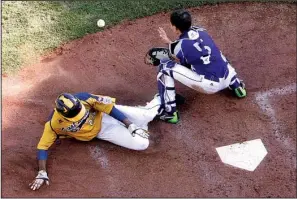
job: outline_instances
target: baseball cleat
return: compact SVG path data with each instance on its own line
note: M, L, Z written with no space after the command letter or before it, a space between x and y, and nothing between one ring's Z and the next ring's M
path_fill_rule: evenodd
M244 82L241 80L240 81L240 87L239 87L235 89L234 90L235 93L237 97L242 98L246 97L247 96L247 92L246 91Z
M241 87L236 88L234 91L237 97L242 98L246 97L247 93L246 94L246 89L240 86Z
M170 114L164 111L162 114L157 116L157 118L164 121L168 123L175 124L179 122L179 115L178 111L177 111L172 114Z
M234 91L234 94L239 98L243 98L247 96L247 93L245 88L245 84L244 84L243 80L239 79L240 83L240 86L238 88L234 89L233 89L229 86L228 88L233 91Z

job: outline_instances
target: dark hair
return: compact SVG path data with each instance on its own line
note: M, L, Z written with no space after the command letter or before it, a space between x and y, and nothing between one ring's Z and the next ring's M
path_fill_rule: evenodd
M189 30L191 26L192 21L190 13L188 11L181 9L180 10L176 10L171 13L170 20L172 25L176 27L176 28L182 32Z

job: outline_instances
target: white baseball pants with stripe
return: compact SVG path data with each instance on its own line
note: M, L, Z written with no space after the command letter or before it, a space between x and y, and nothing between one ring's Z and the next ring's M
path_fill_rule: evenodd
M102 127L100 131L97 136L98 139L101 139L126 148L134 150L144 150L148 148L149 144L149 139L144 138L136 134L134 138L129 131L123 123L112 117L107 114L103 114L102 123ZM131 122L144 129L148 131L148 123L152 121L157 114L160 104L158 99L153 99L147 106L141 107L142 106L137 107L118 105L114 106L121 111Z
M165 100L166 106L170 105L172 109L177 106L174 102L175 98L175 86L174 79L185 85L199 92L207 94L213 94L226 88L230 85L232 79L236 74L235 69L228 63L228 75L224 78L219 78L219 82L214 81L204 78L204 75L200 75L193 71L179 64L175 64L175 66L171 68L164 68L158 73L158 77L159 85L165 86L161 94L159 95L163 96L163 104ZM165 107L165 111L168 107Z

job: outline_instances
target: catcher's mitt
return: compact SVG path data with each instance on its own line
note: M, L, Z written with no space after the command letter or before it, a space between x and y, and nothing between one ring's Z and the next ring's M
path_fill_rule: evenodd
M144 60L145 63L148 64L152 65L157 66L160 64L160 60L165 59L172 59L171 53L170 52L168 48L160 47L152 47L146 54Z

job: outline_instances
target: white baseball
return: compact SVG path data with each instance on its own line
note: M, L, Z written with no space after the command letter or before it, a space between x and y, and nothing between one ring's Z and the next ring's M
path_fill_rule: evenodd
M99 19L97 22L97 26L100 27L104 27L105 25L105 21L103 19Z

